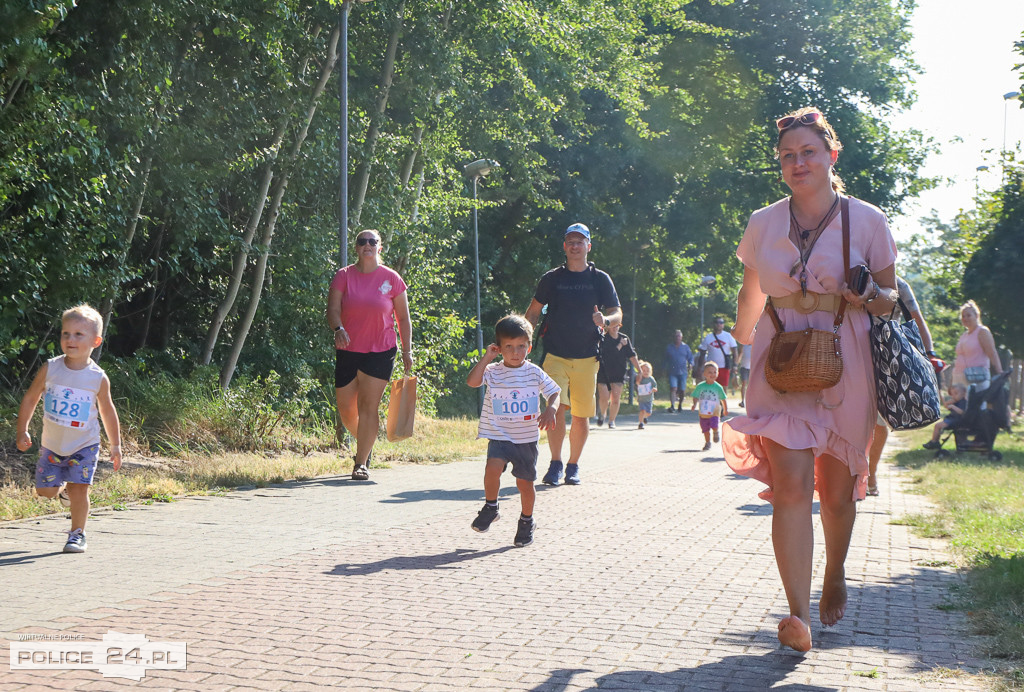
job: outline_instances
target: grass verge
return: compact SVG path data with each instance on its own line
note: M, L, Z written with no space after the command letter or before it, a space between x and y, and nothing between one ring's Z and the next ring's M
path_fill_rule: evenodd
M219 494L240 486L262 486L293 480L304 480L320 476L350 473L352 468L352 453L339 449L306 453L284 452L267 455L240 452L211 455L187 454L180 458L156 460L127 456L120 472L114 473L108 463L102 463L91 493L92 506L119 509L136 502L170 502L183 496ZM395 443L380 438L374 447L373 468L404 464L432 464L447 463L486 453L486 441L476 440L477 421L468 419L438 419L417 418L415 437ZM35 497L33 476L29 471L34 465L34 451L15 458L7 466L7 479L0 487L0 520L12 520L66 511L56 501Z
M910 470L910 480L916 491L926 495L938 507L934 514L906 516L898 519L898 523L910 525L923 536L949 538L954 558L965 575L964 587L951 594L951 606L965 612L974 631L988 638L988 656L1006 662L995 688L1002 690L1024 690L1024 437L1019 431L1008 435L1004 430L997 438L995 448L1003 454L1002 460L996 462L979 453L961 453L941 460L919 446L930 437L930 427L923 430L900 434L900 439L909 447L895 453L891 461ZM944 445L947 450L955 449L952 438Z

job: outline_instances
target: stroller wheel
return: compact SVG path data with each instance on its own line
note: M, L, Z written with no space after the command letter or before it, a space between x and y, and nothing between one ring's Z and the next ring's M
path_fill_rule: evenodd
M1002 461L1003 455L997 451L993 451L988 454L988 458L993 461Z

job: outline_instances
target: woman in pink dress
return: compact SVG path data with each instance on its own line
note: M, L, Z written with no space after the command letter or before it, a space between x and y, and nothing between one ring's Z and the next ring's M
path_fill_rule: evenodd
M826 567L819 605L819 618L825 626L833 626L844 616L847 597L844 566L856 513L856 500L864 497L868 470L867 451L876 419L874 379L869 340L870 314L888 314L895 306L895 244L882 211L866 203L849 197L850 265L866 264L872 273L863 295L849 290L843 259L841 215L843 186L833 169L843 145L818 109L806 107L778 120L777 150L783 178L792 196L753 213L737 251L745 269L733 335L742 344L752 344L750 378L746 398L746 416L734 418L723 425L723 451L728 464L735 472L760 480L769 487L759 494L773 504L772 541L790 612L779 624L778 638L782 644L802 652L811 649L810 596L813 555L812 502L817 493L825 541ZM818 392L778 393L769 386L764 373L768 347L775 329L764 305L770 295L787 332L811 327L831 331L841 298L848 302L840 334L843 376L837 386Z
M391 376L397 351L396 322L400 334L404 369L407 377L413 367L410 316L406 285L400 275L380 262L382 247L381 237L376 230L368 229L360 232L356 240L356 262L339 270L331 283L328 297L327 320L334 333L336 356L335 380L337 408L343 427L356 437L356 452L351 476L353 480L369 480L369 458L379 430L379 408L385 388Z
M982 324L980 309L972 299L960 307L960 319L966 331L960 336L956 348L956 356L952 374L953 382L968 387L973 384L977 392L988 388L992 372L1001 373L1001 362L997 353L994 338L989 328Z

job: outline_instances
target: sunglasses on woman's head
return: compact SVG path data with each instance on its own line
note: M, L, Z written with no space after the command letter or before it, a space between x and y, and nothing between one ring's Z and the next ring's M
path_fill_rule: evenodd
M363 246L368 244L372 246L377 246L378 242L378 239L374 237L361 237L356 239L356 244L359 246Z
M777 120L776 124L779 132L785 131L799 122L800 124L809 126L823 118L821 112L810 112L799 116L786 116Z

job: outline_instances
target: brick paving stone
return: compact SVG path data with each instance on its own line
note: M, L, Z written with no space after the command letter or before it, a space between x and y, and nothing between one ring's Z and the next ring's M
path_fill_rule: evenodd
M126 687L184 690L246 689L545 690L736 690L778 688L809 690L984 689L984 681L970 675L987 664L975 656L980 640L967 634L962 614L938 609L959 579L943 542L916 536L892 518L928 510L923 498L903 491L900 469L882 464L882 496L861 502L847 565L850 600L845 620L830 631L814 625L815 649L806 656L778 649L774 628L787 609L771 551L771 507L757 499L758 483L732 475L721 460L687 450L696 424L686 413L639 431L594 429L581 465L585 481L580 487L538 488L536 543L520 550L511 546L518 500L506 474L501 521L485 535L468 528L482 497L480 459L440 466L379 469L369 485L329 477L115 512L97 511L90 520L90 552L71 561L53 548L67 515L0 524L0 553L21 558L4 565L8 599L0 603L0 635L75 633L95 642L110 630L189 644L187 671L150 671L141 682L103 677L96 671L5 671L0 689L110 689ZM88 583L74 599L58 601L38 583ZM824 561L820 523L816 518L815 584L820 584ZM622 476L623 460L643 472ZM2 646L0 664L6 670L9 647ZM967 674L940 678L946 668Z

